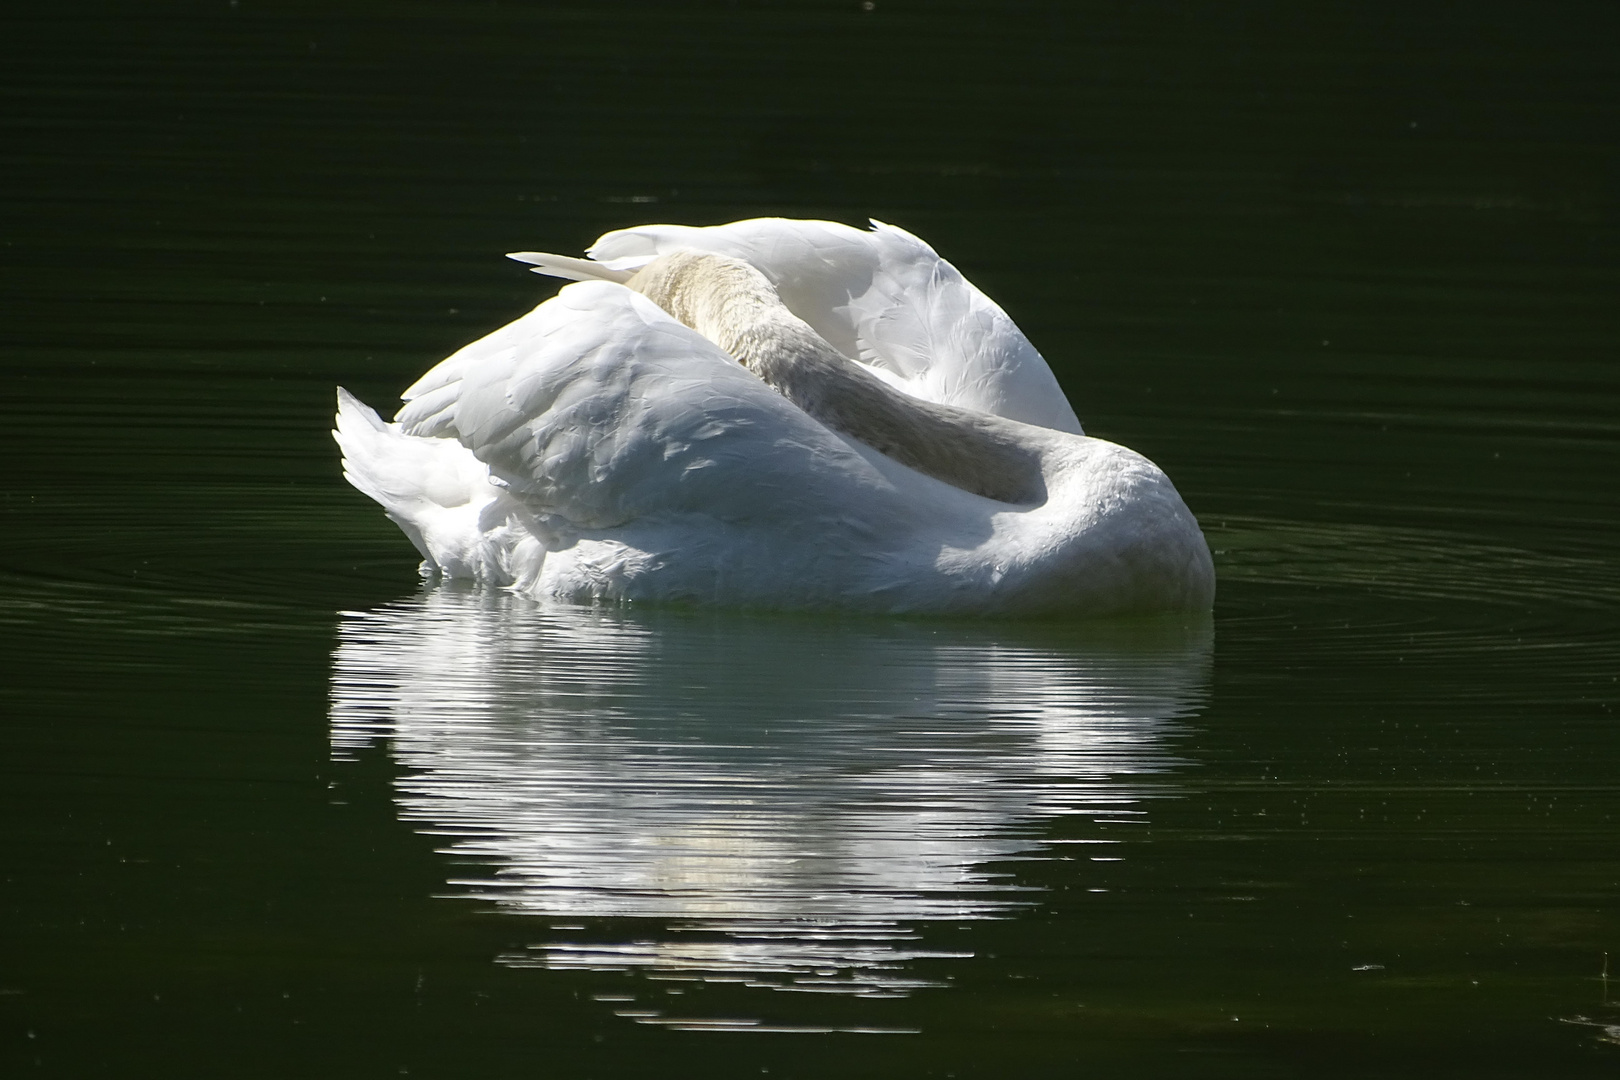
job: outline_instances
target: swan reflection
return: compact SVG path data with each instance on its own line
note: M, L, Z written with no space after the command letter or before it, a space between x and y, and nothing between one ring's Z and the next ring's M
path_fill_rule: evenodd
M941 954L916 948L916 922L996 917L1036 899L998 864L1041 848L1042 823L1061 815L1137 819L1152 776L1174 764L1165 736L1203 700L1212 645L1207 621L1124 632L810 619L673 612L629 614L538 606L504 594L439 587L410 600L343 616L333 666L331 739L339 758L382 739L403 768L395 794L402 817L438 838L460 867L451 887L511 913L549 917L552 939L500 959L521 966L637 970L653 976L739 979L776 988L895 995L921 984L907 962ZM635 940L602 941L579 919L638 918Z

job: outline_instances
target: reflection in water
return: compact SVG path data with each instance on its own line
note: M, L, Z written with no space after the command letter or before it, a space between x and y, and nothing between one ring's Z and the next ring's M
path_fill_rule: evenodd
M332 741L338 757L385 738L404 769L396 792L401 812L464 866L452 886L511 913L549 916L559 936L502 962L551 968L638 969L652 977L728 979L781 989L891 996L923 984L905 969L921 956L912 922L993 917L1031 902L1031 892L992 864L1039 847L1039 823L1062 814L1139 821L1146 777L1172 764L1163 737L1202 701L1212 645L1208 624L1096 631L653 612L632 615L536 606L502 594L437 587L410 601L344 616L333 664ZM589 940L578 919L656 919L632 941Z

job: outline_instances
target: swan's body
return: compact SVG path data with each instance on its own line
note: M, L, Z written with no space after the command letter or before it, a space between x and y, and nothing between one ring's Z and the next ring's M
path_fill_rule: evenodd
M411 387L394 425L340 390L337 432L350 482L382 504L437 572L579 602L661 600L749 606L897 611L1097 614L1205 609L1215 588L1210 554L1196 523L1162 470L1129 449L1085 436L1044 361L1006 316L920 240L883 225L868 233L829 223L766 219L704 229L658 226L607 234L584 260L524 254L542 272L581 279L522 318L451 356Z

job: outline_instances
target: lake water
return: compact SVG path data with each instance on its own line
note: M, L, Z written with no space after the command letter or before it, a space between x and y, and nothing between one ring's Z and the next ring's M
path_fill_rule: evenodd
M4 568L0 570L0 1062L7 1076L1612 1076L1620 1063L1620 408L1615 13L1524 6L1072 4L328 5L220 2L41 9L0 34ZM501 259L507 249L579 250L605 229L647 221L716 222L763 214L896 222L926 238L1012 313L1053 365L1089 431L1139 448L1166 468L1207 530L1221 582L1212 618L1102 626L542 608L498 593L422 586L405 538L341 478L327 429L338 382L380 407L440 356L525 311L552 288Z

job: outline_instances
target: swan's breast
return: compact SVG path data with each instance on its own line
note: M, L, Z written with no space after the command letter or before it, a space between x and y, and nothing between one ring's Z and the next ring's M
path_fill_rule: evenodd
M1166 474L1148 458L1128 448L1099 439L1064 435L1050 474L1052 487L1049 503L1026 515L1018 530L1023 536L1002 538L1027 558L1028 582L1038 609L1097 612L1207 610L1213 601L1215 578L1212 557L1197 521Z

